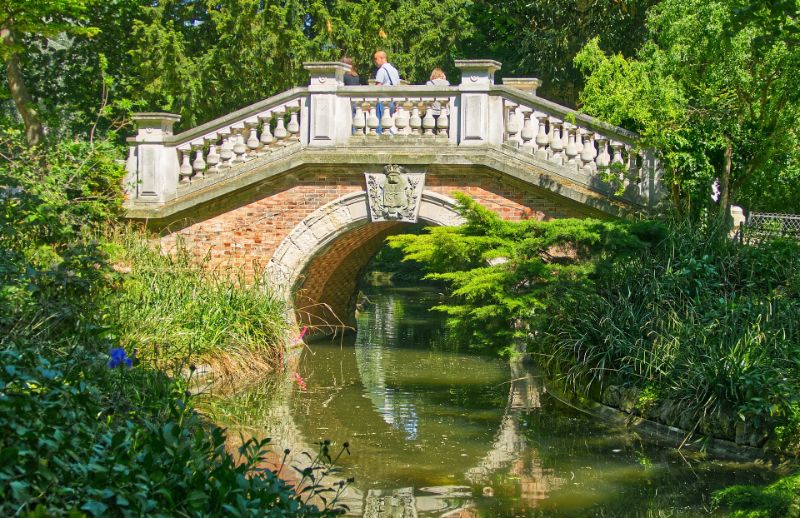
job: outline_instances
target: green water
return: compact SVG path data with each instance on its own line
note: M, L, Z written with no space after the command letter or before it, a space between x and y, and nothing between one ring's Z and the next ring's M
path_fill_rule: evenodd
M312 343L303 354L298 370L306 385L306 390L291 376L250 387L217 401L218 418L226 424L259 435L272 437L278 451L290 447L295 454L314 450L315 441L328 437L338 444L349 440L351 453L340 458L345 476L355 476L355 482L345 501L358 513L374 516L403 516L401 507L415 507L419 516L440 516L454 509L464 510L455 516L702 516L710 513L709 497L713 490L735 483L763 483L773 478L769 471L752 464L703 459L592 418L564 404L548 393L536 369L511 366L506 362L444 347L442 320L426 310L439 296L433 291L421 289L384 289L368 295L373 303L359 318L358 336L333 344Z

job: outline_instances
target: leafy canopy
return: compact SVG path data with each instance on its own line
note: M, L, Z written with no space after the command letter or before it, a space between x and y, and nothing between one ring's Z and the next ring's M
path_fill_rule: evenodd
M595 39L576 56L576 64L587 74L586 85L581 95L584 110L609 122L621 124L642 134L648 143L661 151L674 200L685 208L706 205L711 184L716 177L721 185L723 211L729 200L751 208L756 206L786 211L790 208L780 204L791 196L786 193L785 173L797 177L798 124L800 120L800 91L796 86L800 77L800 48L797 44L797 7L782 10L763 2L688 0L664 0L649 10L647 20L648 39L633 58L605 54ZM773 183L780 186L772 199L770 189L763 188ZM796 201L791 210L800 210Z

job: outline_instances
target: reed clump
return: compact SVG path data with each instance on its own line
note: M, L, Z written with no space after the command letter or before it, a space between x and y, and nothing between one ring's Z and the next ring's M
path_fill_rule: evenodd
M282 360L289 335L286 304L275 296L263 280L246 278L243 269L228 267L211 268L208 259L198 261L181 245L168 254L161 253L156 242L131 228L117 233L113 240L117 245L117 263L125 265L122 285L115 295L115 315L122 344L139 348L143 356L157 362L171 362L176 358L210 368L216 377L228 380L256 374L276 368Z
M598 267L593 277L593 288L585 294L580 305L565 304L552 308L553 320L534 347L574 390L607 400L609 388L627 394L630 410L685 428L724 436L739 443L761 446L768 440L781 449L797 450L800 445L800 267L800 243L778 239L749 246L730 239L720 228L671 222L663 238L634 256L613 257Z

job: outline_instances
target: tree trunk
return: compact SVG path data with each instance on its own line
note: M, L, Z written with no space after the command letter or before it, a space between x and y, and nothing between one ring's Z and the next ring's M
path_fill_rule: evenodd
M728 224L730 223L730 189L732 165L732 154L733 152L731 139L727 139L725 152L724 153L724 161L722 174L720 180L720 186L719 215L721 220Z
M18 52L13 48L16 42L13 30L6 28L1 28L0 33L1 42L6 46L5 53L6 69L8 85L11 96L24 122L27 142L32 147L39 145L44 141L44 132L43 127L34 108L30 95L26 87L22 73Z

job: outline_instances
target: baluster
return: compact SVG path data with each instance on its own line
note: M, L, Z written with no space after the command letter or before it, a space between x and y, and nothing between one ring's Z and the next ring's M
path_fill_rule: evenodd
M382 133L387 135L392 134L393 118L391 112L391 101L378 101L383 105L382 115L380 121L380 125L382 129Z
M440 102L440 114L436 124L438 131L438 135L447 138L449 135L449 99L445 99Z
M598 135L596 139L598 147L600 151L595 163L598 170L604 173L607 172L609 166L611 161L611 157L608 152L608 143L609 139L606 137Z
M262 146L260 155L266 155L270 150L269 148L274 141L274 138L271 132L272 113L269 112L263 115L259 115L258 118L261 122L262 130L259 141Z
M535 151L535 143L533 140L536 135L536 130L533 123L532 116L533 112L531 108L523 107L522 112L524 121L522 129L520 133L523 143L521 147L524 152L533 154Z
M404 98L403 100L397 100L397 109L395 117L395 125L399 134L405 135L408 133L409 125L409 114L407 110L407 102Z
M276 123L276 127L274 131L274 137L280 146L286 145L285 139L287 139L288 133L285 127L285 107L281 107L276 110L276 115L277 119Z
M204 143L202 140L198 142L192 142L191 146L195 151L195 159L192 163L192 168L194 172L196 177L202 175L206 167L206 162L204 159Z
M249 128L248 132L249 134L246 145L252 158L258 155L258 149L262 146L258 138L256 126L257 124L257 118L255 121L249 122L247 124Z
M424 136L429 137L434 136L434 130L436 123L435 119L433 115L432 101L428 99L421 102L421 106L425 109L424 117L422 120L422 126L424 130Z
M186 184L184 183L189 183L191 177L193 173L192 167L190 163L190 157L191 149L183 149L179 150L182 155L182 161L181 165L179 169L179 183Z
M217 150L217 144L216 146L217 137L215 136L207 139L209 145L209 149L206 160L208 167L206 174L214 174L219 172L220 156Z
M567 129L568 133L568 142L565 151L568 166L576 170L579 168L578 156L579 152L578 142L575 140L580 136L576 126L572 124L569 124Z
M415 103L412 108L411 116L409 122L412 134L419 136L421 133L422 124L422 120L419 114L419 106Z
M354 127L353 134L356 135L364 135L364 131L366 126L365 116L363 108L362 109L363 100L355 100L354 102L355 110L353 116L352 126Z
M621 142L615 141L611 141L611 147L613 151L613 156L611 160L611 164L619 164L618 168L621 169L624 163L622 156L622 150L624 146Z
M597 165L596 160L598 156L598 150L595 145L595 141L597 134L596 132L589 133L590 143L589 149L591 150L592 159L589 164L590 167L593 173L597 173L598 169Z
M129 147L129 153L128 157L126 161L126 170L132 173L137 171L138 165L138 159L136 153L136 148L132 146L133 147Z
M596 152L594 148L592 139L593 135L592 131L582 129L583 137L583 146L580 155L580 159L582 163L581 169L588 174L592 174L594 172L591 165L593 162L594 156Z
M241 163L245 161L244 155L247 151L247 147L245 143L244 135L245 127L235 129L236 132L233 138L234 141L233 146L233 151L236 155L232 162L235 163Z
M513 145L518 142L517 134L521 131L521 125L517 113L517 105L507 100L506 109L506 131L507 135L506 142Z
M286 128L289 134L288 139L290 141L300 141L299 135L300 129L298 119L298 115L299 107L295 106L288 107L290 120L289 121Z
M546 160L548 159L548 145L549 141L546 129L546 123L549 117L545 114L541 114L537 116L539 123L539 129L535 140L537 149L536 153L536 157Z
M365 106L367 109L369 114L366 121L369 136L377 136L377 127L379 126L380 122L377 116L377 110L376 105L371 102L365 102Z
M225 169L232 167L232 158L234 157L233 148L233 144L231 140L231 136L229 130L224 130L220 132L221 136L222 134L223 142L220 149L220 155L221 159L220 168Z
M551 122L551 126L553 129L553 134L551 144L550 143L551 155L550 160L558 165L564 165L564 157L563 153L564 149L564 142L562 138L562 131L564 123L554 118Z

